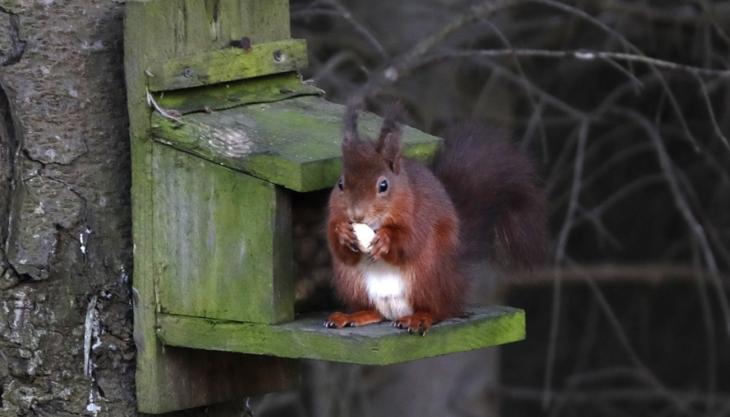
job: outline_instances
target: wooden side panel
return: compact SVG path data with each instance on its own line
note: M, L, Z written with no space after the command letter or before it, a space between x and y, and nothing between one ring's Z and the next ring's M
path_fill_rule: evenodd
M258 359L254 364L246 356L209 352L201 353L190 350L163 348L156 335L156 319L157 307L154 280L154 264L152 256L156 241L153 231L154 190L153 186L152 143L147 136L150 125L150 111L147 105L147 76L144 71L154 62L203 50L221 48L246 33L255 43L288 39L289 35L288 0L131 0L126 3L124 54L132 156L132 198L134 249L134 335L137 348L137 372L136 377L138 410L148 413L159 413L205 405L211 402L239 398L253 385L258 392L280 388L290 379L292 369L290 365L273 358ZM224 369L228 372L225 377L211 377ZM270 374L269 378L260 378L262 373ZM265 16L264 20L257 20L255 16Z
M162 145L155 145L154 150L154 196L155 274L157 278L161 312L226 320L275 323L293 319L294 296L291 269L293 254L280 246L291 240L290 209L286 194L277 190L274 185Z

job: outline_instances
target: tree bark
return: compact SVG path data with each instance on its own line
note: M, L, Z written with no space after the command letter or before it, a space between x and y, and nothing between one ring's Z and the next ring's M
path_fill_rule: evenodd
M129 195L129 151L122 63L122 3L102 0L11 0L1 2L0 10L0 204L0 350L1 416L136 415L134 393L134 353L130 299L131 249Z

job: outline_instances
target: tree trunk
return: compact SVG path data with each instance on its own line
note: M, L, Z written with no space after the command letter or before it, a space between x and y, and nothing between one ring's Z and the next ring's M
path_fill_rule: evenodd
M0 348L1 416L135 415L134 382L134 345L132 334L130 290L131 250L129 195L129 151L122 63L122 3L99 0L40 1L8 0L0 6L0 172L0 315Z

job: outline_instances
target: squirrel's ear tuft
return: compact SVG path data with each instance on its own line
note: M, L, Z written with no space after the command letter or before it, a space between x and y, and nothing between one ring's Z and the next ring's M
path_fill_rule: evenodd
M343 146L353 142L359 139L357 123L359 108L358 106L352 104L347 106L343 120Z
M390 168L394 173L398 174L400 170L401 156L401 129L398 123L393 118L386 118L383 123L376 145L376 150L388 164Z

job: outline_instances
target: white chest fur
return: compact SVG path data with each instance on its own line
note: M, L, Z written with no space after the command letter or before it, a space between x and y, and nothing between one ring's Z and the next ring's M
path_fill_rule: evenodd
M398 268L381 261L372 263L367 261L360 265L368 296L370 301L378 311L386 318L390 320L394 320L413 313L412 307L408 301L406 296L407 292L407 284L402 275L402 271Z

